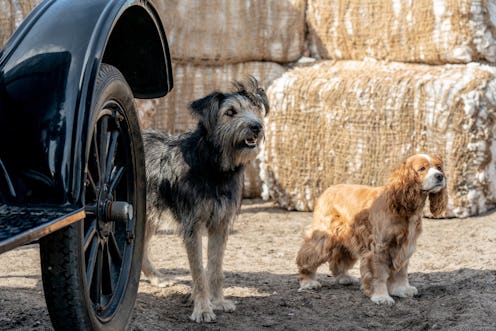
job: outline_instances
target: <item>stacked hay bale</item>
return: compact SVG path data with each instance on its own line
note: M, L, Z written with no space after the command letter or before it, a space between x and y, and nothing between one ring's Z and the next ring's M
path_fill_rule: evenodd
M207 2L200 0L158 0L158 6L167 36L173 62L174 90L163 100L162 107L155 117L154 126L171 131L182 131L191 127L192 123L187 107L191 101L215 90L230 90L232 81L242 79L249 75L253 75L268 87L271 81L279 77L286 71L285 64L298 60L303 53L305 25L304 18L306 0L263 1L251 0L216 0Z
M170 48L173 64L174 88L172 92L160 101L151 126L173 132L181 132L191 128L194 124L194 119L189 115L188 104L192 101L216 90L227 91L231 90L233 81L243 79L252 74L267 88L274 79L279 77L287 70L286 65L297 60L302 56L304 49L305 21L304 22L306 0L285 0L281 1L261 0L214 0L210 1L194 0L160 0L156 2L164 25ZM261 182L257 165L246 170L245 179L244 197L261 196Z
M410 155L419 152L432 152L441 154L445 158L448 177L449 204L446 216L463 217L480 213L496 206L496 146L495 142L496 88L496 70L493 66L476 63L466 64L448 64L496 60L492 6L483 1L415 1L309 0L307 14L313 55L325 60L312 65L291 70L273 82L268 91L272 112L268 122L268 135L263 157L262 170L265 198L270 197L287 209L312 210L315 199L330 185L341 182L375 185L383 185L391 168ZM390 61L413 62L409 64Z
M496 6L490 1L466 0L451 1L447 0L394 0L376 1L346 0L308 0L307 21L309 27L312 55L317 58L341 60L360 60L368 57L380 60L434 64L457 63L467 63L473 61L496 61L496 32L494 22L496 18Z

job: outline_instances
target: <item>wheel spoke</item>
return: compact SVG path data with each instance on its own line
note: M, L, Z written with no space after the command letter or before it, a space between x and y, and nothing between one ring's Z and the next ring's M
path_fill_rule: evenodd
M101 120L99 124L99 154L100 152L99 158L100 174L103 176L102 181L103 182L105 181L106 169L106 165L108 149L108 134L109 136L108 127L108 116L104 116Z
M116 285L119 279L122 263L122 255L118 246L114 233L113 232L108 242L109 250L109 261L110 277L111 285L112 289L116 288Z
M99 182L101 185L102 180L102 176L100 166L100 160L98 144L97 135L97 131L96 129L93 135L93 145L95 156L95 164Z
M98 237L95 236L91 242L89 246L89 251L86 258L86 279L88 287L89 288L93 287L92 286L93 278L93 274L97 263L98 257L98 250L99 242Z
M110 168L111 170L114 164L115 154L117 148L118 142L119 132L118 130L114 130L111 134L110 139L108 153L106 163L107 161L106 167L107 171L105 181L108 182L113 171L109 171Z
M116 165L113 170L112 173L110 180L109 187L109 192L114 192L122 177L124 170L124 166L120 165Z
M96 221L92 221L90 226L86 232L83 244L84 246L84 252L86 252L89 246L93 243L94 239L98 239L94 237L97 233L97 228Z
M96 198L98 195L98 190L92 175L90 171L88 171L88 179L91 187Z
M102 279L102 285L101 292L102 296L101 301L102 305L106 305L111 299L117 286L117 282L119 278L119 274L120 268L115 266L110 252L110 245L108 241L103 252Z
M91 275L92 279L91 286L91 296L94 303L101 306L102 284L102 279L103 257L103 252L104 246L99 244L98 247L96 257L96 262L93 271Z
M105 276L104 289L102 289L102 293L110 296L113 295L115 289L119 278L120 268L120 258L119 261L119 265L115 265L117 261L113 255L111 246L114 245L110 241L110 237L107 247L106 254L106 265L105 263L106 269Z
M113 264L120 266L122 263L122 255L116 239L114 233L112 232L109 238L109 243L108 241L110 260L114 262Z
M116 291L118 282L119 280L120 272L120 268L117 267L112 263L111 262L109 266L110 270L110 275L109 273L110 279L110 283L109 283L111 294L114 295Z

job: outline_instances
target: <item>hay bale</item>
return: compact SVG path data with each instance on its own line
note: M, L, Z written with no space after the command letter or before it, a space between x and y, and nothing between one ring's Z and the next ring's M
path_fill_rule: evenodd
M260 198L262 193L262 181L260 177L260 160L258 159L246 165L244 172L244 177L242 194L243 198Z
M435 64L456 63L467 63L473 61L483 61L496 62L496 27L496 7L491 1L467 0L454 1L442 0L421 0L409 1L387 0L382 1L344 0L308 0L307 19L310 38L310 48L315 57L326 59L362 60L369 57L381 60Z
M161 102L160 97L155 99L135 99L136 108L138 116L139 121L141 128L152 128L155 121L156 114Z
M188 64L173 64L174 89L165 97L161 99L154 121L153 127L173 132L183 132L194 127L196 120L190 114L188 107L189 103L196 99L200 98L216 90L221 91L228 91L232 90L232 81L241 80L251 75L258 79L261 85L267 88L272 81L282 75L287 69L277 63L267 62L246 62L242 63L222 66L199 66Z
M312 210L316 198L331 184L344 183L383 185L392 168L408 156L418 152L439 153L445 158L448 179L449 201L447 216L463 217L480 213L496 206L496 160L495 137L496 91L495 68L479 64L434 66L396 63L343 61L324 61L311 66L293 69L274 81L268 90L272 113L267 120L267 137L262 157L262 179L264 183L263 198L271 197L282 207L304 211Z
M270 61L284 63L295 61L302 55L304 47L305 21L305 0L280 0L276 1L266 0L217 0L213 1L193 0L159 0L158 5L159 11L162 16L173 60L178 63L186 63L208 65L217 65L250 61Z
M0 0L0 48L4 46L5 43L22 21L34 8L41 0Z

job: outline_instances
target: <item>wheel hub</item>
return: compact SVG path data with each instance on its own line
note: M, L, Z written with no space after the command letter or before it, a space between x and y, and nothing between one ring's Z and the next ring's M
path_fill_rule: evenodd
M108 185L104 185L100 192L97 205L98 227L100 235L106 239L113 230L114 222L121 222L126 223L132 220L134 210L133 209L133 205L125 201L113 201L113 197L111 193L108 189Z

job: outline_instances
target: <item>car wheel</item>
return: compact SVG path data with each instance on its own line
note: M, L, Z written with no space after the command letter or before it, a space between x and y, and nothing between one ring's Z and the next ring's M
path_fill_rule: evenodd
M90 123L90 142L85 171L86 176L84 194L85 218L41 239L40 247L43 287L48 310L54 328L58 330L121 330L126 328L130 320L138 289L142 261L145 218L146 184L143 145L132 92L122 74L113 66L102 64L96 82L93 107L94 115Z

